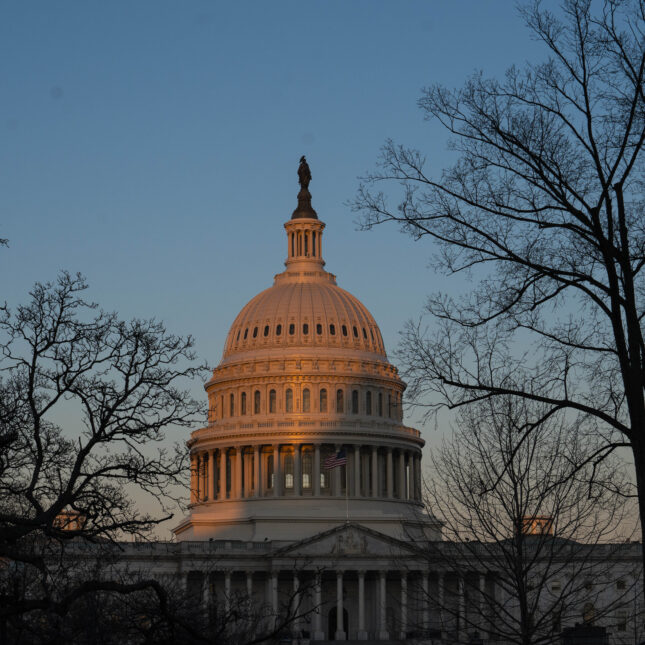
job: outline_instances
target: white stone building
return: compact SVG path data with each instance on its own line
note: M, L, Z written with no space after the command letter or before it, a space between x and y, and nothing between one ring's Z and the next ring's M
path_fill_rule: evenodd
M495 585L494 573L464 559L462 571L448 570L440 559L423 554L426 543L441 541L441 524L425 512L421 501L422 441L419 430L404 425L401 401L405 386L388 360L377 323L360 301L337 285L335 276L325 270L323 255L323 223L312 208L307 179L302 177L297 209L285 225L287 248L286 270L275 276L273 285L250 300L234 320L226 340L222 359L206 386L209 404L208 425L193 432L189 441L191 461L191 502L189 515L175 528L176 544L128 547L125 556L132 564L178 580L203 604L226 603L241 593L278 611L280 599L306 587L309 613L291 627L294 639L383 641L420 640L427 643L474 642L476 630L467 621L450 619L441 608L450 593L458 614L467 617L470 607L464 584L466 577L482 589ZM638 546L625 546L606 589L634 581L641 557ZM611 643L634 643L636 606L617 612ZM346 464L329 470L324 465L333 454L346 458Z

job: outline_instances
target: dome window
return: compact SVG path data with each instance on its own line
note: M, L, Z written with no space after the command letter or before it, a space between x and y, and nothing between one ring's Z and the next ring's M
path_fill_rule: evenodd
M307 387L303 390L302 397L302 411L305 412L310 412L310 391Z
M253 338L256 338L258 333L258 328L256 325L253 330Z
M359 410L359 395L358 390L353 390L352 393L352 414L358 414Z
M347 327L346 325L342 325L342 332L343 336L347 337L348 336L348 332Z
M370 331L371 339L373 343L375 342L373 330L370 327Z
M295 333L295 324L293 323L292 322L289 326L289 335L294 335Z
M303 323L303 335L308 335L309 330L309 326L308 323Z
M232 392L230 395L230 406L229 404L230 411L230 415L232 418L235 414L235 396Z
M238 330L236 338L236 342L240 340L241 329L238 329Z
M336 395L336 412L340 414L342 414L344 410L344 394L342 389L338 389Z
M244 332L244 334L243 339L246 340L248 335L248 328L246 328Z
M276 411L276 392L273 388L269 393L269 412L271 413L275 413Z
M367 390L366 395L366 412L367 416L372 414L372 392Z
M383 415L383 396L382 392L378 392L378 415L382 417Z
M367 334L365 329L364 326L362 329L363 337L366 341L367 339Z
M260 414L261 395L259 390L256 390L254 394L254 414Z
M326 413L327 411L327 390L324 388L320 390L319 399L319 400L320 406L319 404L320 412L322 413Z
M276 327L276 336L280 336L282 331L282 325L280 324L279 323Z
M247 413L247 395L244 391L241 395L241 415L246 415Z
M356 326L353 326L353 336L356 338L358 338L358 331Z
M293 412L293 390L289 388L289 389L286 390L285 397L285 410L288 414L289 413Z
M265 325L263 333L264 337L267 337L269 334L269 325Z
M317 335L322 335L322 326L319 322L316 326L316 331Z
M334 336L336 332L335 330L335 326L334 324L330 324L329 327L329 331L331 336Z

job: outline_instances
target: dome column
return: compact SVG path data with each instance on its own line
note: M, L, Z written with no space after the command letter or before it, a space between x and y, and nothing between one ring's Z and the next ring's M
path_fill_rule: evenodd
M192 505L197 502L197 457L193 454L191 457L191 472L190 470L191 477L190 500Z
M361 497L361 446L357 444L354 447L354 478L353 476L354 488L353 493L355 497Z
M225 500L227 496L226 485L226 470L227 466L226 459L226 449L219 449L219 500Z
M398 495L400 499L406 499L406 479L405 458L405 454L403 450L399 450L399 476Z
M273 491L275 498L281 495L282 488L281 483L281 474L280 451L280 444L273 444Z
M386 453L386 494L387 498L393 498L393 463L392 448L388 446Z
M254 497L259 497L261 493L261 445L255 445L253 449L254 483Z
M371 497L378 497L379 492L378 479L378 457L377 446L372 445L371 450Z
M209 458L208 481L208 497L209 501L213 501L216 499L215 484L215 470L216 472L215 463L215 455L216 451L214 449L209 451Z
M302 448L301 444L294 444L294 496L302 496Z
M232 497L239 499L243 497L242 482L243 457L242 452L242 446L236 446L235 449L236 452L235 456L234 479L234 489Z

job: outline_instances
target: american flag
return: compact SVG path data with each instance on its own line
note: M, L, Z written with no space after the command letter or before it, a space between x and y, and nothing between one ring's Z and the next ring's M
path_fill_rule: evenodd
M323 466L325 470L329 470L334 468L340 466L347 464L347 457L345 449L341 448L338 452L331 455L325 460Z

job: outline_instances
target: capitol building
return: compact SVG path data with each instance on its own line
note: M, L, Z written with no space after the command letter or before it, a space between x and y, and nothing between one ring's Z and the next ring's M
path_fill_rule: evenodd
M174 542L123 545L118 561L130 571L143 571L185 594L206 615L226 616L251 630L245 638L272 631L286 611L292 614L278 640L295 644L334 641L442 643L506 643L480 634L479 628L486 620L489 635L494 629L495 615L482 604L484 598L495 599L497 610L510 617L518 615L517 601L500 588L493 558L473 558L474 549L459 551L459 546L442 540L442 526L422 502L422 439L419 430L404 424L402 401L405 385L388 359L378 324L360 300L340 287L324 263L324 225L311 205L310 172L303 156L299 167L300 189L297 207L285 225L286 269L275 276L272 285L251 299L234 319L225 342L222 359L205 386L209 408L207 424L190 434L190 512L174 529ZM629 607L621 599L641 585L640 544L596 545L574 552L596 563L613 563L602 571L607 581L598 593L581 586L583 596L563 621L573 626L583 618L590 630L600 602L612 607L613 636L592 640L557 640L563 643L631 644L642 626L636 606L640 591L629 596ZM552 594L565 578L549 583ZM451 550L452 560L441 557L442 549ZM253 623L250 616L255 610L261 619Z

